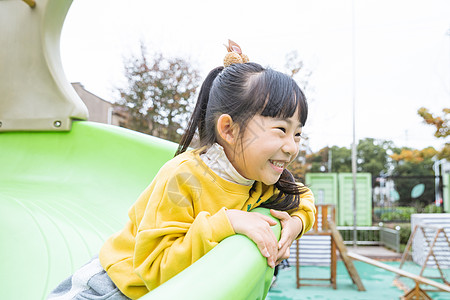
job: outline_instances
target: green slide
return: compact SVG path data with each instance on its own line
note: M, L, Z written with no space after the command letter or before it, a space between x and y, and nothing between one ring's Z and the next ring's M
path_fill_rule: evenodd
M67 81L61 65L59 45L61 29L72 0L32 0L28 1L0 1L0 107L0 299L14 299L27 300L44 299L54 287L97 254L104 241L113 233L121 229L127 220L128 209L153 178L164 163L173 157L177 146L170 142L117 127L84 121L88 116L87 108ZM253 242L242 236L236 235L226 239L196 263L147 295L142 299L263 299L267 293L273 273ZM280 224L273 229L279 236Z
M177 145L163 140L117 127L84 121L76 121L69 132L0 132L0 255L2 259L0 271L0 299L42 299L61 281L96 254L107 237L121 228L126 221L128 209L150 182L162 165L173 156ZM264 299L273 273L253 243L245 237L237 235L225 240L196 263L165 284L148 294L142 299L174 299L181 294L183 299ZM275 230L279 233L279 225Z

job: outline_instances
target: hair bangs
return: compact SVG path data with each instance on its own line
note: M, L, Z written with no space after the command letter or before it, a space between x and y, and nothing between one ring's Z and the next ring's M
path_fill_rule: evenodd
M295 81L290 77L282 73L268 69L267 75L268 79L264 82L270 83L260 87L263 91L261 96L264 96L265 102L262 110L261 115L276 118L281 118L283 119L292 117L298 109L299 113L299 120L303 127L304 126L307 118L308 109L305 97Z

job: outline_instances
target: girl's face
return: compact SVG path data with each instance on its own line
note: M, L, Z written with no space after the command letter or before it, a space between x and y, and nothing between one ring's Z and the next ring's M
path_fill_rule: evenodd
M276 183L284 170L296 157L299 151L299 146L302 129L299 119L298 110L293 116L287 119L281 119L256 115L250 120L241 139L236 146L231 161L233 165L240 174L246 178L262 182L267 185L271 185Z

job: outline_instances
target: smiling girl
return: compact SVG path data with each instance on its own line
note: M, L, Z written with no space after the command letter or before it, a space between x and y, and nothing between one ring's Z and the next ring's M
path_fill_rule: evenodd
M85 278L78 293L85 299L118 299L139 298L168 280L195 262L225 238L237 233L245 235L254 241L271 268L289 256L289 249L293 241L311 228L314 222L315 209L313 196L310 190L301 184L296 184L294 178L286 168L298 155L302 129L306 122L308 109L305 97L293 79L286 75L253 63L236 63L229 66L215 68L209 74L202 85L194 112L174 158L163 166L152 182L129 211L129 221L122 230L108 239L100 251L99 256L93 260L67 280L73 283L76 276ZM269 226L277 224L270 218L250 210L258 206L271 208L271 214L281 221L282 230L279 242ZM73 284L65 291L61 284L51 295L65 300L64 295L75 294ZM196 132L199 138L200 147L187 151Z

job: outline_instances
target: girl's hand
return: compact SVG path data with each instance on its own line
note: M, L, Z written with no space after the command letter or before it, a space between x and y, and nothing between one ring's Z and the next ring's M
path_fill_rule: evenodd
M245 235L253 241L255 242L262 255L267 258L268 265L274 269L278 255L278 249L277 240L270 226L277 225L276 221L269 217L256 212L247 212L239 210L231 209L226 211L231 224L235 232L241 234Z
M301 232L303 228L303 224L300 218L293 216L292 218L287 212L279 211L271 209L270 211L273 216L280 220L282 229L281 232L281 237L278 243L278 254L276 262L277 266L282 260L289 258L290 254L290 247L293 242Z

